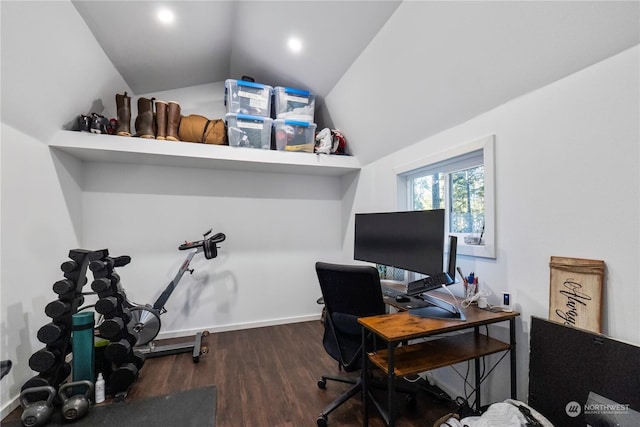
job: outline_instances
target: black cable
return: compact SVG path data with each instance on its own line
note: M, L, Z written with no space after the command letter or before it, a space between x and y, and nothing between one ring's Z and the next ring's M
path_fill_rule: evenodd
M480 375L480 383L481 383L487 378L485 377L486 371L486 357L482 357L482 369ZM489 334L488 325L485 325L485 333L488 338L489 336Z
M467 401L468 402L470 395L474 393L468 394L467 393L467 389L468 379L470 371L470 361L467 361L467 370L464 379L464 387L463 389L465 397L465 401Z

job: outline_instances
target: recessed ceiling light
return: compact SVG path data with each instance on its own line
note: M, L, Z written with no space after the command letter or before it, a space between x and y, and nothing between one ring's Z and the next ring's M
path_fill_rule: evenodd
M302 48L302 44L301 40L295 37L291 37L288 42L288 46L291 51L295 53L301 52Z
M171 10L167 9L162 9L158 11L157 16L158 20L163 23L168 24L172 23L173 22L175 17L173 12Z

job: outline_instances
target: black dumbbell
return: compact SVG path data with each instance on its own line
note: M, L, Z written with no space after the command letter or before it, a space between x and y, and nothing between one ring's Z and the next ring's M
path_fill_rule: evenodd
M49 303L45 308L45 314L53 319L57 319L69 313L71 309L71 303L59 300L56 300Z
M106 315L116 310L119 305L119 299L113 296L108 296L110 297L101 298L97 301L95 305L95 309L98 313Z
M114 370L110 376L111 392L114 394L120 392L125 391L135 382L138 377L139 371L137 367L132 363L126 363L119 367Z
M51 349L45 348L33 353L29 360L29 365L31 369L37 372L44 372L48 371L53 368L57 364L63 362L60 352L56 349Z
M125 362L129 360L132 351L132 347L129 341L125 339L122 339L116 342L112 342L108 344L105 350L105 358L110 361L116 364L120 364Z
M37 333L37 337L41 342L45 344L49 344L53 343L63 337L67 331L67 328L62 324L57 324L52 322L45 325L40 328Z
M106 278L99 278L94 280L91 285L91 289L95 292L100 293L107 291L111 289L111 281L110 279L105 277Z
M101 337L111 340L121 339L125 325L124 321L119 317L114 317L110 319L105 319L98 327Z
M73 260L69 260L64 262L61 264L61 270L66 273L69 273L74 271L78 269L79 268L78 264L74 261Z
M65 278L54 283L53 290L56 294L60 295L64 295L69 293L75 291L76 287L76 283L70 279Z

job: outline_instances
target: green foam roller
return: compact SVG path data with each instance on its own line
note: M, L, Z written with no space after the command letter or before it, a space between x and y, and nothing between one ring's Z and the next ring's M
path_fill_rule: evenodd
M72 375L73 381L87 380L93 382L95 381L94 370L94 332L95 320L93 311L83 311L72 315L72 349L73 353L72 364Z

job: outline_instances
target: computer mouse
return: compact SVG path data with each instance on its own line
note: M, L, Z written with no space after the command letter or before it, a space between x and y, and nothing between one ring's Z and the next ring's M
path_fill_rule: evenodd
M411 299L407 296L401 295L397 295L395 298L396 302L409 302L410 300Z

